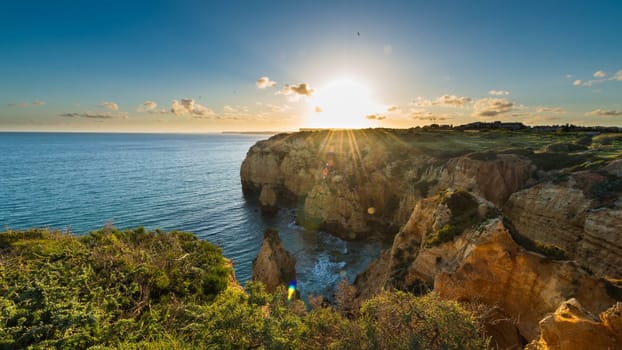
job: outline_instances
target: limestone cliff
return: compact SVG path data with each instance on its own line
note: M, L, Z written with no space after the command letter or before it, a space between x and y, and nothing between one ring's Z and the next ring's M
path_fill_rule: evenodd
M264 234L264 238L260 249L257 256L253 261L252 274L252 280L262 282L265 286L267 291L272 292L280 285L285 286L292 280L296 279L296 271L295 269L296 261L295 257L285 250L278 234L278 232L272 229L268 229Z
M539 339L533 341L525 349L530 350L572 350L595 349L622 349L622 303L617 303L602 313L597 318L583 307L576 299L571 299L562 303L555 312L540 321L541 334Z
M434 154L417 147L420 136L394 134L384 130L324 131L276 135L267 140L259 142L249 150L240 171L243 190L248 195L260 197L264 210L271 213L279 202L299 206L299 222L307 227L323 229L347 239L365 238L372 231L379 231L391 236L407 221L417 201L440 190L451 188L467 189L498 205L504 204L510 194L533 182L534 166L529 159L515 154L484 155L457 149L454 157L447 157L449 153ZM271 196L268 202L268 194L277 196L275 201Z
M536 241L557 246L564 250L581 265L599 275L622 278L622 207L619 202L600 207L599 198L595 198L591 193L583 189L572 176L567 182L556 184L550 182L538 185L512 194L504 208L504 212L512 221L520 233ZM593 188L606 180L600 179L601 182L587 186ZM606 195L620 196L614 191L610 191Z
M602 145L587 145L593 141L576 134L576 142L555 142L558 136L511 133L473 135L454 131L378 130L340 131L327 130L278 135L252 146L241 168L242 187L247 195L259 197L264 212L269 212L284 204L297 207L297 221L308 228L322 229L346 239L363 239L377 231L393 238L393 245L356 278L357 298L368 298L384 288L396 288L418 294L433 290L442 296L480 306L478 316L497 347L507 349L520 348L530 341L554 349L560 348L555 341L559 322L539 323L542 319L554 314L559 305L573 298L589 313L598 314L622 299L622 291L618 284L609 282L622 278L622 158L612 159L610 155L599 156ZM492 141L505 138L514 148L501 151Z
M481 303L497 310L493 315L481 316L496 345L508 344L508 339L534 340L539 334L538 321L555 310L560 303L570 298L577 298L590 312L599 313L617 301L622 300L621 290L606 280L592 275L572 261L556 260L526 249L517 243L513 237L529 242L507 227L493 204L472 194L459 191L454 191L421 200L416 206L408 222L395 238L391 250L386 252L365 272L358 277L355 283L361 296L367 297L382 288L392 287L418 293L432 289L444 297L470 303ZM457 225L462 225L458 230L450 230ZM454 232L449 236L443 236L445 232Z

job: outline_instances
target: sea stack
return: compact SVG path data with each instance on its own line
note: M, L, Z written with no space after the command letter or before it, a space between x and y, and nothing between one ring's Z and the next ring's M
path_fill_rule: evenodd
M262 282L265 286L267 291L272 292L280 285L286 286L292 280L296 279L296 271L295 269L296 261L295 257L284 248L278 233L275 229L267 229L264 234L264 238L260 249L257 256L253 261L252 274L252 280Z

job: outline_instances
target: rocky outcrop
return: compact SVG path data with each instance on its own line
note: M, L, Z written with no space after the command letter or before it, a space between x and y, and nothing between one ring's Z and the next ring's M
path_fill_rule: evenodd
M510 198L504 208L504 212L511 220L521 234L535 241L556 246L561 248L580 264L597 274L618 278L622 276L622 221L622 208L615 206L594 208L596 201L586 195L584 190L577 188L576 182L572 180L559 184L545 183L514 193Z
M272 292L279 286L286 286L292 280L296 279L296 271L295 269L296 261L295 257L285 250L279 236L277 231L269 228L264 234L264 238L260 249L257 256L253 261L252 274L252 280L262 282L265 286L267 291Z
M299 206L299 223L309 228L326 230L345 239L358 239L367 237L372 231L380 231L392 236L406 222L418 200L444 189L453 188L469 190L498 205L503 204L511 194L530 183L535 169L529 160L518 155L486 153L484 158L478 153L452 158L437 158L416 148L418 137L410 135L403 141L392 133L382 130L367 131L323 131L276 135L268 140L259 142L249 150L240 170L243 190L247 194L260 197L264 213L274 212L272 193L276 195L276 203L285 202Z
M391 250L383 250L378 258L371 262L367 269L358 275L355 280L354 285L356 287L357 293L356 297L362 300L368 299L374 296L384 289L385 285L384 281L388 279L389 266L391 259Z
M622 298L622 290L603 277L620 279L622 272L622 160L604 161L578 141L550 146L535 143L540 150L518 148L502 152L492 151L472 152L500 136L486 134L478 136L438 131L333 130L277 135L250 148L241 170L244 193L259 197L264 212L270 212L286 201L297 206L297 221L305 227L326 230L345 239L363 239L378 230L393 238L393 245L356 278L357 298L368 298L384 288L396 288L419 294L432 289L444 297L486 306L479 317L497 348L517 348L540 336L539 321L568 299L575 298L589 313L598 314ZM471 137L479 144L475 148L463 147Z
M505 203L511 194L525 186L537 168L527 159L513 154L497 154L489 152L487 153L477 153L449 160L439 180L439 188L461 188L472 192L490 201L499 206Z
M611 293L611 289L615 287L605 280L593 277L575 264L569 261L554 261L544 256L526 250L516 244L500 220L491 223L468 244L453 243L464 252L456 269L452 272L442 271L435 276L434 290L442 296L461 301L477 301L489 305L496 305L507 315L517 320L517 326L522 336L528 340L536 338L539 332L538 321L551 312L563 301L573 297L580 301L590 311L594 313L602 312L621 297L615 293Z
M527 346L526 350L572 350L595 349L622 349L622 303L617 303L607 310L601 313L597 319L574 298L562 303L555 312L540 321L541 334L539 339L534 341Z
M278 210L277 201L277 196L275 192L270 185L263 185L259 197L262 213L265 215L271 216L275 214Z
M307 227L327 229L345 239L355 239L366 233L370 230L365 215L370 215L365 208L361 208L361 202L359 194L346 186L341 186L337 184L330 185L323 182L314 187L307 196L303 208L302 216L298 218L298 221Z
M479 197L456 191L421 200L416 206L408 222L396 236L389 254L383 256L367 271L359 276L355 284L359 290L359 295L370 295L378 285L408 290L417 293L425 290L422 286L433 287L434 291L444 297L470 303L481 303L497 309L495 313L482 318L488 332L500 348L509 348L512 341L534 340L539 334L538 321L555 310L560 303L570 298L577 298L590 312L599 313L622 298L621 290L607 281L593 276L572 261L558 261L524 248L515 241L511 232L504 223L493 204ZM458 222L468 223L451 238L438 242L433 239L440 233L444 232ZM460 216L470 212L476 220L468 221L464 216L456 222L456 215Z

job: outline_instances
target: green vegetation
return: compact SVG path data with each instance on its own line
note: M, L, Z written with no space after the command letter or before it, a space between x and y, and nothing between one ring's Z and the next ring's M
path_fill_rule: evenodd
M622 192L622 178L614 175L606 175L605 180L595 184L590 188L589 195L592 198L598 199L600 200L613 199L617 198L618 193Z
M475 198L467 191L456 191L445 198L443 202L447 205L451 212L451 217L449 222L440 229L429 236L426 241L426 246L432 246L453 240L454 237L460 234L466 229L473 227L482 222L485 218L481 216L478 210L479 205Z
M578 166L587 162L592 162L597 159L595 155L590 153L575 153L541 152L539 153L533 153L527 156L539 169L546 171L561 169Z
M399 147L406 147L414 154L423 154L442 159L468 154L470 158L482 160L496 160L496 154L514 154L529 158L540 169L546 171L578 166L584 163L595 165L604 164L598 161L609 160L622 156L622 134L604 134L592 137L583 132L546 132L495 130L490 130L479 132L466 132L455 130L412 129L409 133L394 131L401 142ZM385 146L390 150L392 146ZM371 131L377 133L382 131Z
M80 238L67 234L38 229L0 233L0 349L30 348L35 349L61 348L66 349L189 349L251 349L480 349L488 347L472 315L455 302L445 301L431 294L420 297L401 292L385 292L353 308L345 297L336 307L317 307L309 311L301 301L287 302L284 287L269 295L260 283L249 283L246 293L230 280L231 270L218 247L198 239L193 234L181 232L147 232L141 228L122 231L106 228Z
M103 229L81 238L46 230L11 231L0 234L0 303L2 311L0 315L0 348L24 348L30 346L41 348L85 348L98 344L116 344L127 341L134 342L147 341L166 333L178 316L177 308L183 304L209 302L226 288L231 271L219 248L207 242L199 240L193 234L181 232L147 232L140 228L133 230L120 231L113 229Z

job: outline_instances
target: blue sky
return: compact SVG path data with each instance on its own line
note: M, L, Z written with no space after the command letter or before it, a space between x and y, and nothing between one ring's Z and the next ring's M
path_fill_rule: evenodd
M52 130L214 132L225 130L292 130L302 126L344 126L373 126L406 127L434 122L457 124L479 120L516 120L531 124L577 123L622 126L622 46L620 42L622 1L271 1L98 1L21 1L3 3L0 19L0 130ZM269 82L259 89L257 80L268 76Z

